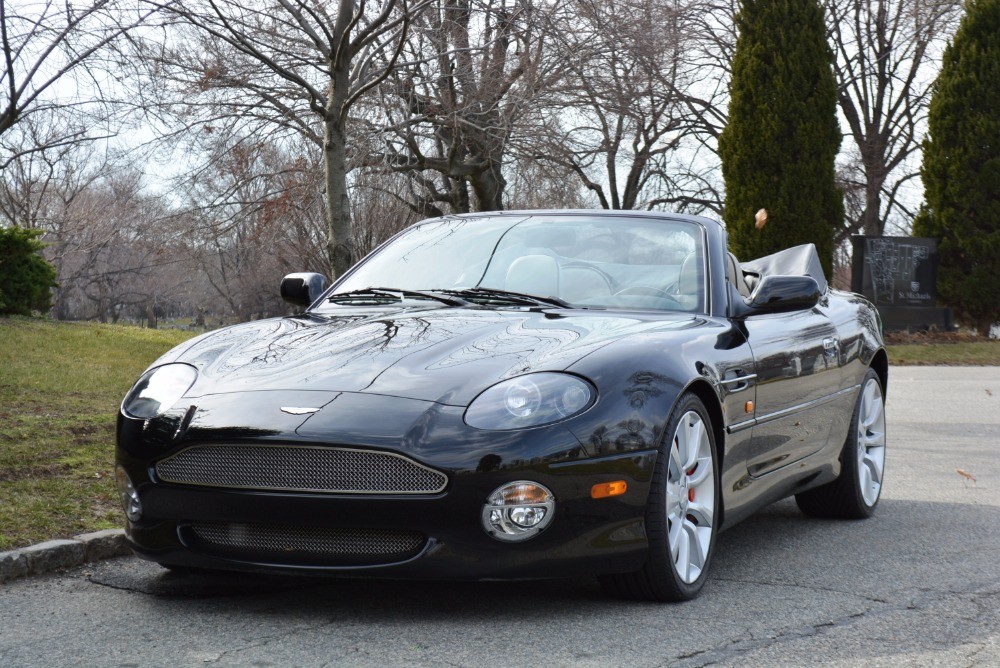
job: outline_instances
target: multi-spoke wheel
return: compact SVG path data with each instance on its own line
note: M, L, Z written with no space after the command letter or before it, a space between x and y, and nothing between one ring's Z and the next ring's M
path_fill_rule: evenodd
M697 412L691 410L682 415L670 446L666 485L666 507L670 555L677 575L684 582L690 584L698 580L707 564L715 526L715 471L709 427Z
M886 425L883 390L879 377L873 370L869 370L863 382L856 404L848 434L841 456L841 473L837 480L806 492L796 495L797 504L803 512L812 516L853 519L867 518L872 515L880 497L885 469Z
M601 576L600 580L606 590L631 598L665 601L683 601L695 597L705 583L714 548L719 518L719 477L714 430L706 409L698 397L687 393L680 399L664 433L672 435L662 444L654 474L646 515L646 526L649 543L649 555L645 566L639 572Z

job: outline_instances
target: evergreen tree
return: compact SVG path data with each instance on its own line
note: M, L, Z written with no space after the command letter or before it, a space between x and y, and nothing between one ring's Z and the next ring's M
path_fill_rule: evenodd
M44 245L38 239L41 231L18 228L0 228L0 314L15 314L30 315L33 310L48 311L50 307L50 289L55 286L56 271L53 266L41 256L40 252Z
M914 224L914 235L937 238L940 257L938 276L938 294L943 301L956 309L957 315L974 326L983 334L988 334L990 326L1000 320L1000 0L972 0L952 42L945 51L942 68L934 87L928 118L929 137L924 142L922 175L925 188L925 206Z
M842 194L834 183L835 159L842 139L836 114L836 84L832 68L833 55L828 43L822 10L816 0L744 0L737 20L739 35L733 61L728 124L719 139L719 147L726 190L724 216L732 249L742 260L760 257L793 245L814 242L827 275L831 275L835 228L841 225L844 213ZM761 229L755 229L754 216L759 208L767 208L769 222Z

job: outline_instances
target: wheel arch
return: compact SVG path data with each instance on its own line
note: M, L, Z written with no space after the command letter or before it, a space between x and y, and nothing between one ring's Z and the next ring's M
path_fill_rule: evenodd
M883 395L887 395L888 373L888 367L889 365L888 356L884 348L880 348L875 354L871 361L870 366L877 374L882 386Z

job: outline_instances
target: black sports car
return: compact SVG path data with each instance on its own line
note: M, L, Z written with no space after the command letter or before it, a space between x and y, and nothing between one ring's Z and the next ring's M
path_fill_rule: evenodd
M395 236L325 290L318 274L291 274L280 285L284 299L307 308L300 315L242 324L206 334L170 350L147 370L124 399L118 419L116 472L131 544L138 554L169 567L445 578L528 578L597 574L606 588L623 595L663 601L695 597L706 579L718 533L763 506L791 494L809 515L855 518L870 516L878 502L884 472L887 363L878 313L865 298L829 288L812 244L741 264L728 250L724 227L700 217L629 212L557 211L471 214L424 221Z

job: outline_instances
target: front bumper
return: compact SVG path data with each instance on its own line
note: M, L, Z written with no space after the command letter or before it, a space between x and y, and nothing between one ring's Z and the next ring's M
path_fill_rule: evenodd
M590 457L571 431L559 425L515 432L483 432L464 425L461 409L416 401L353 395L335 411L324 409L322 419L276 421L276 428L249 433L220 407L230 400L214 402L214 410L179 411L146 423L119 415L117 459L135 485L143 507L142 518L127 525L127 538L138 555L165 564L216 569L442 579L521 579L632 571L643 565L647 549L643 520L657 451L647 450ZM396 453L448 475L445 490L431 494L342 494L235 489L167 483L158 478L155 464L192 445L226 442L248 445L337 446ZM557 501L552 525L525 542L505 543L488 536L481 524L481 511L489 494L503 483L526 479L548 486ZM313 544L340 544L344 537L419 535L419 544L375 557L318 548L304 551L287 542L293 535ZM629 490L620 497L591 499L593 484L625 479ZM375 416L386 416L376 428L363 428Z

